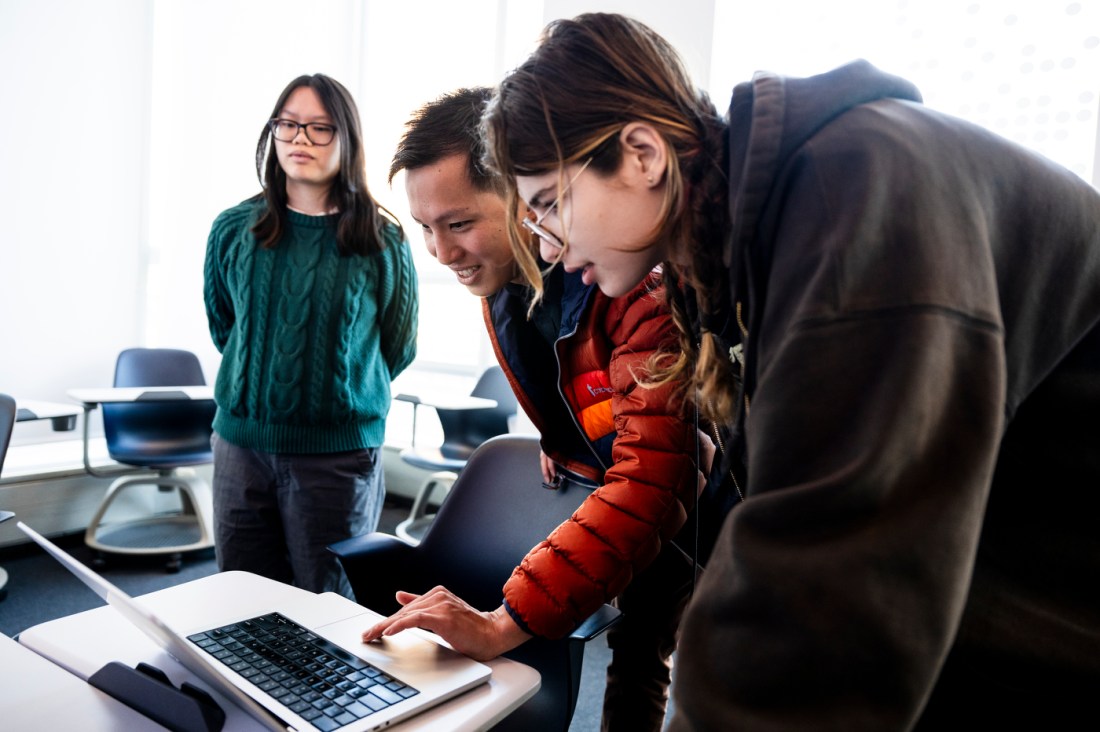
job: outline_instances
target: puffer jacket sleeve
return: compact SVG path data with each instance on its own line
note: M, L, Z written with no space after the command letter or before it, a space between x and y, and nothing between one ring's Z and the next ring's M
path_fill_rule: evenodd
M677 335L665 303L664 291L648 281L631 293L610 303L602 318L603 334L612 343L609 374L613 394L611 402L616 434L612 450L613 465L605 472L604 483L583 502L576 512L524 558L504 587L505 606L519 625L537 637L558 638L567 634L602 604L619 594L637 573L654 560L661 548L682 526L693 503L700 476L694 461L696 433L681 394L671 385L652 387L637 384L637 377L644 374L647 360L660 348L676 348Z

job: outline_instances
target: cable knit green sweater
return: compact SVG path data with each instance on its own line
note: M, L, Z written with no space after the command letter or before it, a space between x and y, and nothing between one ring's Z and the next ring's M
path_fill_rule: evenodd
M416 275L408 242L400 238L397 227L387 226L385 250L372 256L339 256L336 244L336 216L309 216L290 211L287 229L275 249L260 249L249 230L264 203L253 198L221 213L214 222L209 238L204 269L204 297L212 339L223 357L214 388L217 411L213 426L220 437L238 446L276 453L325 453L381 446L391 398L390 382L415 358L418 300Z

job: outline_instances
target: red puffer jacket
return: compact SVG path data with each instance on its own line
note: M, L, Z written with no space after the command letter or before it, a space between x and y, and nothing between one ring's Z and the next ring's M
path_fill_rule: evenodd
M573 515L527 555L503 588L506 608L521 627L539 637L562 638L601 605L622 592L635 574L654 560L663 545L680 530L693 503L699 477L694 461L696 435L688 408L669 385L653 388L639 386L635 377L643 374L647 359L661 347L675 349L679 342L656 274L622 298L612 299L557 269L548 283L547 297L533 320L527 320L525 296L513 286L484 301L484 313L496 354L523 408L541 433L543 451L558 464L599 484ZM539 332L539 317L561 304L559 335L551 348L545 327ZM557 325L556 314L548 319Z

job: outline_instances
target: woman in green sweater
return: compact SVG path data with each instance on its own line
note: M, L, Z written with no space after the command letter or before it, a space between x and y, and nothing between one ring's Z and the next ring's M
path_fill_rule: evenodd
M359 116L350 92L333 79L319 74L293 79L280 96L257 144L256 165L263 192L217 216L209 236L204 275L204 296L212 338L222 357L214 391L218 409L214 423L214 510L217 558L220 570L246 570L315 591L337 591L351 598L351 588L327 545L376 528L384 497L381 451L392 380L415 358L418 302L416 277L409 246L397 221L374 200L367 189Z

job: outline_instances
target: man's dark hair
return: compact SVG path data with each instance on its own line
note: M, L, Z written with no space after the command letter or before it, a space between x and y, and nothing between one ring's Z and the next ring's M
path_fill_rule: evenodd
M489 87L461 88L441 96L418 109L406 124L406 128L391 162L388 179L391 184L395 175L403 169L410 170L429 165L452 155L463 154L467 156L467 170L470 180L479 191L501 191L499 179L481 165L485 145L479 133L481 115L493 92Z

